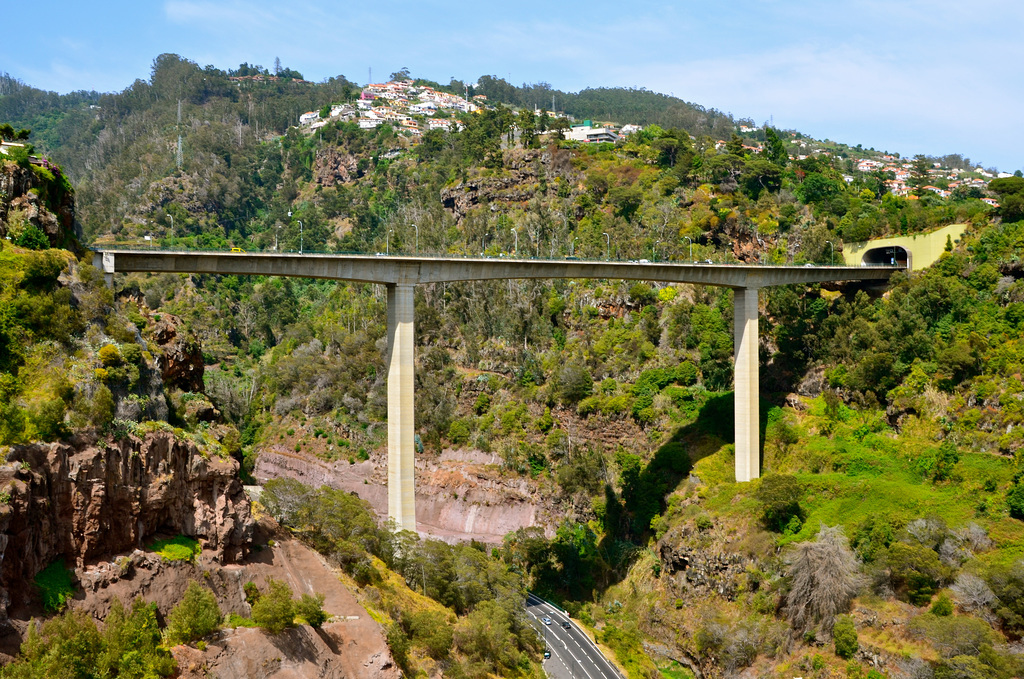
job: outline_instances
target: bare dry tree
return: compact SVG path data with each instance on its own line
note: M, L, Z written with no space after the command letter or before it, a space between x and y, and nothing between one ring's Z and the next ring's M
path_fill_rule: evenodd
M785 614L795 629L803 631L814 631L829 634L836 615L849 609L850 603L863 583L858 562L841 527L829 527L823 524L815 540L797 544L788 559L788 574L791 584L790 591L786 599Z
M997 602L996 596L986 582L980 577L971 573L964 572L959 574L951 589L957 602L964 611L975 614L990 622L995 619L992 609Z

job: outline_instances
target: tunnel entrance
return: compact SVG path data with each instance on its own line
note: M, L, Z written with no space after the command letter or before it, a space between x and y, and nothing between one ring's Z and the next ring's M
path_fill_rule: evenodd
M910 269L911 257L910 252L901 246L885 246L870 249L865 252L862 258L862 265L895 265Z

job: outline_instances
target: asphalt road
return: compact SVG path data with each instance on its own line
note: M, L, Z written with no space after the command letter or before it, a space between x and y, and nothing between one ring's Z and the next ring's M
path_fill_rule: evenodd
M557 679L622 679L619 673L584 632L570 618L557 608L530 594L527 599L527 613L533 623L541 633L551 654L551 658L544 661L544 668L549 677ZM551 621L550 625L543 623L545 617ZM568 628L564 627L567 622Z

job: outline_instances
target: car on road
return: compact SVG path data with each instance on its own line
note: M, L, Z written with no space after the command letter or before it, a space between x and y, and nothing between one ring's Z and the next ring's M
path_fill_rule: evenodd
M548 659L552 656L550 650L546 649L545 649L543 655L544 659Z
M561 625L564 629L569 630L572 628L571 624L568 622L562 622Z
M550 626L552 624L552 620L549 617L545 616L541 618L541 622L546 625Z

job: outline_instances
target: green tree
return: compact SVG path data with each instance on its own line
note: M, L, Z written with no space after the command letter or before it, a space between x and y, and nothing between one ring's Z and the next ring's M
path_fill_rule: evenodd
M215 630L221 622L221 615L214 593L193 580L188 586L182 599L168 614L166 635L169 644L182 644L200 640Z
M794 519L802 524L803 512L800 503L803 493L803 486L794 476L774 474L763 477L754 495L761 504L761 520L765 527L776 532L783 532L790 526Z
M266 591L262 593L259 599L252 607L252 619L260 627L272 634L280 634L286 628L294 626L295 609L291 589L286 583L268 577Z
M841 615L837 617L832 630L836 655L847 660L852 659L859 648L858 636L854 622L851 616L847 615Z

